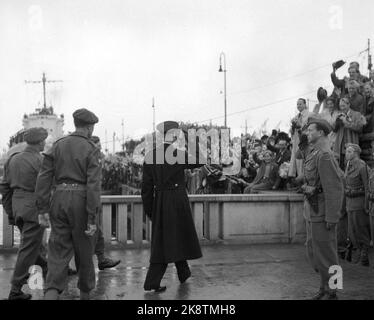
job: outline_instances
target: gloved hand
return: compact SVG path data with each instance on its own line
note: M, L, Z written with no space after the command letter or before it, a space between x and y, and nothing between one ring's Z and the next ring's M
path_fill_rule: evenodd
M8 224L11 225L15 225L15 217L13 216L8 216Z
M43 213L45 214L40 214L38 215L38 219L40 226L46 228L50 228L50 223L49 214L47 213Z
M335 227L336 224L334 223L330 223L326 222L326 229L329 230Z
M88 229L85 231L86 235L91 236L93 236L95 233L97 229L97 228L96 224L88 224Z

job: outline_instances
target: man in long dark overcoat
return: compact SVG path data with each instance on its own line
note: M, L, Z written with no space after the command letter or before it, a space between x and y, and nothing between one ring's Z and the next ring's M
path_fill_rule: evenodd
M164 142L147 154L143 168L142 198L145 212L152 220L152 232L150 265L144 285L145 291L154 290L159 293L166 290L165 286L161 287L160 283L166 270L168 263L175 263L179 280L183 284L191 275L187 260L201 258L202 254L193 219L184 179L184 170L199 167L204 164L191 164L186 152L174 147L172 141L167 141L168 133L179 128L178 122L167 121L157 126L157 130L164 135ZM179 160L172 164L174 155Z

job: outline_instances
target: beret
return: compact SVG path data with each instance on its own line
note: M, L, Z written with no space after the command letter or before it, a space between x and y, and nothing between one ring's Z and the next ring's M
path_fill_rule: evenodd
M177 122L173 121L166 121L159 123L156 127L156 128L160 133L165 134L170 130L175 129L179 129L179 124Z
M308 127L312 124L316 124L320 126L326 135L328 135L332 130L331 126L330 125L325 119L313 117L310 117L308 120L307 127Z
M28 129L24 134L24 140L29 144L37 144L40 142L44 141L48 136L48 131L45 129L41 127L35 127Z
M346 149L350 147L351 148L357 153L359 154L361 153L361 149L359 145L352 143L346 143L345 146Z
M83 123L88 124L94 124L98 122L99 120L97 116L92 112L84 108L83 108L76 110L73 114L73 118L76 120L78 120Z

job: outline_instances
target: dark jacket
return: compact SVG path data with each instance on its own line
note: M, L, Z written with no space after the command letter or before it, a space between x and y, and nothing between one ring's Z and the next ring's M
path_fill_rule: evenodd
M253 160L261 166L258 169L257 174L252 184L253 185L257 184L262 182L262 181L265 177L265 173L267 164L263 161L259 160L256 154L253 155ZM278 174L278 165L273 161L269 164L271 167L269 176L267 180L269 181L271 185L274 185L279 175Z
M285 162L286 162L290 161L291 157L291 152L288 148L282 151L278 148L274 146L272 146L268 141L267 146L267 148L271 151L275 153L276 155L274 160L277 165L279 166Z
M346 207L347 211L365 210L367 211L369 210L368 199L368 169L366 164L363 160L359 159L355 159L348 162L345 172L346 187Z
M152 219L152 231L151 252L150 263L166 263L201 258L202 254L193 219L184 180L184 170L196 168L202 166L202 164L191 164L178 162L174 164L168 164L165 160L163 164L147 163L147 159L151 159L149 153L146 157L146 161L143 166L143 178L141 194L145 213ZM165 155L167 149L172 150L172 154L176 154L177 150L171 145L166 143L153 150L153 159L156 159L156 152ZM178 150L182 159L187 159L186 152Z
M367 124L365 125L363 129L363 133L370 133L374 131L374 119L373 115L374 107L374 97L369 97L364 96L364 102L363 113L366 119Z

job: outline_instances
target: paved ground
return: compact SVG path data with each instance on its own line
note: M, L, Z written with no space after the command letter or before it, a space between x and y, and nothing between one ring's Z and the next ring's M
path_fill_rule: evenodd
M103 271L97 271L97 286L93 293L93 299L153 299L197 299L201 300L212 299L216 300L243 299L307 299L318 289L319 281L318 275L313 272L307 262L303 245L269 244L265 245L216 245L203 247L204 258L190 262L193 275L185 284L180 285L177 278L175 269L169 264L163 283L169 288L163 294L145 293L142 288L148 262L149 250L123 250L115 249L108 251L108 255L113 258L119 258L123 262L116 268ZM374 269L342 262L344 286L339 295L340 299L374 299ZM9 280L11 276L16 256L14 252L7 252L3 249L0 253L0 299L6 298L10 289ZM78 299L79 293L76 288L77 276L70 277L68 288L61 298L65 299ZM33 299L38 299L42 297L41 290L33 290ZM31 292L28 286L24 286L24 291ZM370 260L374 262L374 255L372 251Z

